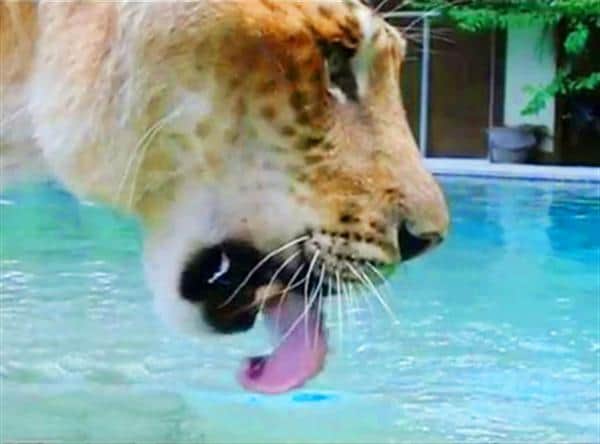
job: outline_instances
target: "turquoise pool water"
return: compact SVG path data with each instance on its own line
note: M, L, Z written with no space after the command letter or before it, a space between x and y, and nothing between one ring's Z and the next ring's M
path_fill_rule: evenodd
M148 292L144 287L139 257L141 242L137 224L96 205L82 204L56 186L33 187L0 195L1 227L1 407L0 440L55 440L74 443L93 442L265 443L270 442L410 443L480 442L595 442L599 441L600 277L600 194L599 185L441 178L454 216L451 235L446 243L430 255L406 265L392 277L392 305L398 321L393 323L385 311L360 299L348 305L342 340L338 339L338 320L333 310L329 318L333 348L325 372L301 391L275 397L256 396L240 390L233 377L243 356L260 352L266 347L264 330L207 343L177 336L162 326L153 314Z

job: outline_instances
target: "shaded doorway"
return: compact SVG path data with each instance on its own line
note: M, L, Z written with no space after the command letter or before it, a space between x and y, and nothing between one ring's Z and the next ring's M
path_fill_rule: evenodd
M444 29L444 34L436 39L434 27L431 45L431 56L429 106L429 139L427 155L431 157L461 157L482 158L487 157L486 129L495 122L493 85L495 75L492 71L496 67L493 58L494 41L492 33L476 34L463 32L452 29Z

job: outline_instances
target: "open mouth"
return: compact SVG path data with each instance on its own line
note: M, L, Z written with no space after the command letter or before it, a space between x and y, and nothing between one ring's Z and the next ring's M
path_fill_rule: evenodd
M265 260L264 254L246 243L235 241L228 241L199 252L189 261L182 275L180 286L181 296L201 308L205 321L218 333L229 333L245 331L252 327L259 312L263 314L274 348L271 354L246 359L238 375L239 382L249 390L265 393L281 393L301 386L323 368L328 348L321 304L322 298L331 294L332 288L326 281L324 272L318 273L309 271L310 264L299 247L285 259L274 257Z
M249 330L255 323L258 313L262 313L273 344L272 354L245 359L238 376L240 383L248 390L265 393L281 393L301 386L308 380L318 374L324 366L328 348L326 331L324 327L323 300L339 292L345 284L351 282L375 288L370 276L373 272L383 279L376 262L349 256L322 254L323 249L305 234L266 255L248 243L237 240L229 240L201 251L189 260L181 277L180 292L183 298L197 305L202 312L205 321L218 333L235 333Z

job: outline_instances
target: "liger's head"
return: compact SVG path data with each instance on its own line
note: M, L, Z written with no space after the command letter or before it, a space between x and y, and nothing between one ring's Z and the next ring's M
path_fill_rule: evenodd
M193 331L235 332L249 329L261 309L288 327L279 332L283 337L282 358L251 361L242 378L247 386L264 391L280 391L297 385L320 368L327 347L322 341L312 354L298 342L295 319L306 316L320 332L319 314L313 308L303 312L311 298L337 294L344 284L365 285L385 269L424 253L444 239L448 226L448 212L442 192L432 176L424 169L403 108L400 86L406 42L399 32L359 1L227 0L186 3L130 4L103 8L110 20L110 40L130 39L119 47L121 54L110 54L122 75L129 76L118 96L113 119L128 130L110 135L122 149L110 159L104 158L97 147L79 150L78 159L62 172L75 188L103 198L138 214L146 226L146 274L161 314L174 325ZM286 368L292 348L301 368Z

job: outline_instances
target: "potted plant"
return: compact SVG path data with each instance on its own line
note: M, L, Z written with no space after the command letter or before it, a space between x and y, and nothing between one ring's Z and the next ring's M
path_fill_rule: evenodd
M489 156L492 163L525 163L531 160L536 150L548 135L547 127L536 125L525 124L516 126L500 126L487 129Z

